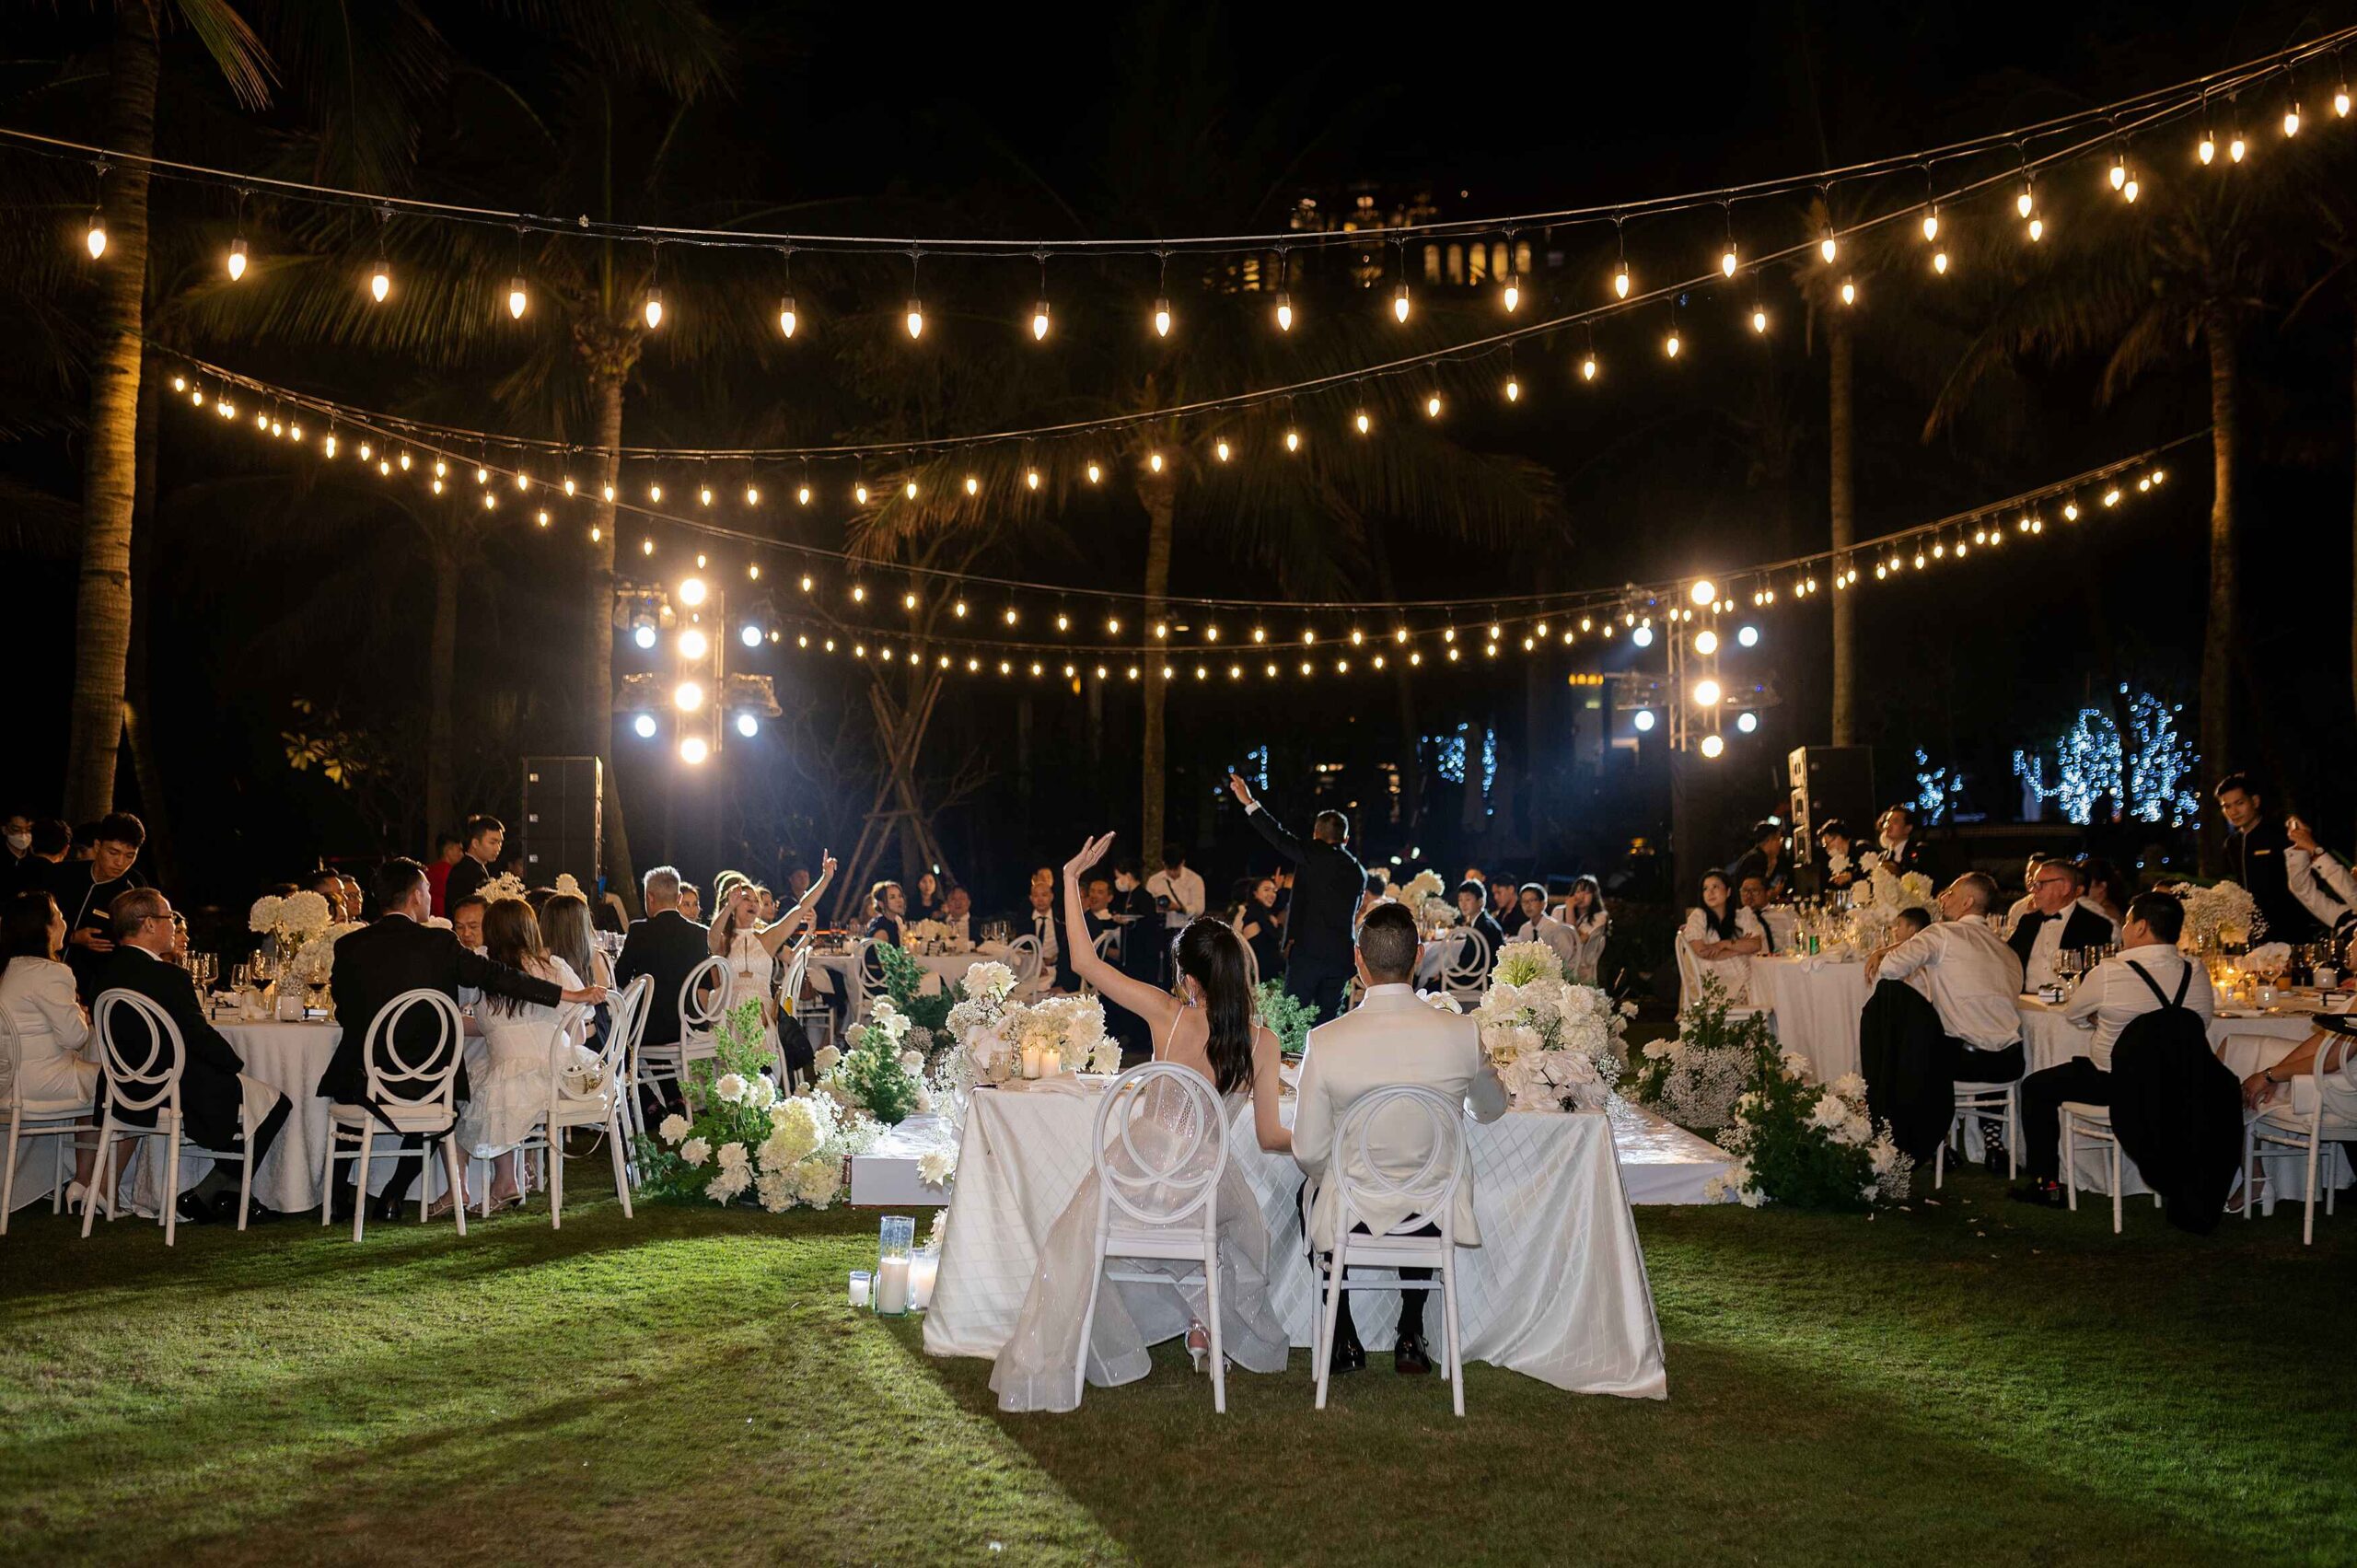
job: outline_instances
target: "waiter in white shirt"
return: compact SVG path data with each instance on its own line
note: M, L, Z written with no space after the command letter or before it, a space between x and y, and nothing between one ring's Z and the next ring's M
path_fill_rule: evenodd
M1942 918L1914 936L1868 958L1864 974L1869 989L1881 979L1910 980L1933 1005L1953 1052L1953 1077L1963 1083L2003 1083L2021 1078L2026 1067L2016 1001L2022 986L2022 966L1983 918L2000 893L1992 877L1975 872L1957 878L1937 897Z
M1206 912L1206 888L1200 875L1187 866L1185 847L1174 842L1163 846L1162 869L1146 878L1144 888L1164 912L1167 929L1180 930L1194 917Z
M2109 1106L2112 1051L2128 1023L2177 997L2208 1026L2214 1016L2214 997L2205 966L2177 950L2184 921L2182 905L2174 895L2154 890L2139 895L2128 907L2120 953L2094 969L2079 984L2064 1015L2073 1025L2091 1031L2082 1051L2069 1062L2034 1073L2023 1081L2020 1096L2023 1165L2031 1181L2010 1194L2017 1201L2059 1207L2068 1201L2059 1183L2060 1106L2066 1101Z
M2333 853L2322 846L2307 825L2296 817L2286 818L2284 827L2289 844L2283 856L2287 886L2294 897L2328 931L2337 931L2342 923L2357 917L2357 880Z

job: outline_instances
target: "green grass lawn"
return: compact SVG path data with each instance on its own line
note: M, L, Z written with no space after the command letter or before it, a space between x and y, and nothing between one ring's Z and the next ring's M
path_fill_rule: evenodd
M873 1254L873 1213L791 1215L575 1202L559 1234L539 1206L473 1228L373 1226L366 1243L297 1221L250 1233L186 1227L170 1253L155 1227L124 1221L85 1243L44 1208L21 1214L0 1247L0 1561L926 1562L2102 1562L2357 1561L2357 1214L2320 1222L2317 1246L2301 1249L2295 1209L2195 1239L2134 1205L2118 1239L2104 1210L2053 1215L2003 1203L1998 1183L1965 1175L1939 1198L1875 1220L1731 1209L1638 1211L1668 1354L1666 1403L1573 1396L1487 1365L1469 1369L1469 1420L1451 1419L1445 1384L1395 1377L1382 1355L1316 1414L1304 1352L1283 1377L1234 1376L1226 1418L1171 1346L1144 1384L1090 1394L1074 1415L1000 1417L981 1361L928 1361L916 1320L882 1323L844 1306L843 1276Z

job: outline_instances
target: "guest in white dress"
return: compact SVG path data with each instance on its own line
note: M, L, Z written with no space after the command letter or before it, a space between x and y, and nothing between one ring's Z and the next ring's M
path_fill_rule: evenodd
M1142 1379L1150 1369L1149 1345L1182 1334L1198 1371L1210 1352L1202 1287L1179 1283L1180 1264L1168 1283L1107 1283L1092 1264L1099 1179L1092 1169L1048 1234L1014 1334L994 1362L991 1381L1002 1410L1059 1411L1075 1409L1083 1324L1090 1320L1086 1377L1099 1388ZM1259 1147L1274 1153L1291 1150L1291 1136L1280 1119L1279 1040L1252 1016L1246 944L1228 924L1206 915L1190 921L1175 944L1179 995L1134 978L1097 956L1082 912L1079 874L1100 860L1113 839L1092 840L1065 867L1066 948L1081 979L1148 1024L1156 1059L1190 1068L1215 1086L1232 1126L1248 1099ZM1221 1350L1230 1363L1259 1373L1280 1373L1286 1367L1290 1342L1268 1302L1268 1231L1232 1145L1218 1191ZM1150 1160L1161 1137L1186 1135L1180 1120L1191 1099L1171 1092L1143 1107L1130 1140Z
M1725 874L1715 870L1704 874L1701 884L1701 906L1690 911L1684 928L1684 936L1701 978L1718 980L1730 1005L1748 1004L1751 958L1765 949L1765 935L1755 913L1737 903Z
M17 1048L13 1059L0 1059L0 1123L13 1100L46 1111L90 1108L99 1074L89 1024L77 997L73 970L61 959L68 923L48 891L25 891L9 898L0 922L0 1006L13 1027ZM75 1174L68 1202L78 1202L87 1185L97 1153L94 1145L75 1149ZM119 1149L117 1169L129 1154L133 1140L125 1139ZM44 1183L39 1196L53 1190Z
M776 996L778 962L796 931L814 921L814 909L837 867L831 854L823 854L821 875L780 919L764 924L760 918L756 886L740 878L732 883L708 934L712 952L728 959L732 972L730 997L733 1004L752 996L761 998L768 1043L776 1051L778 1006Z
M520 1144L546 1119L554 1075L572 1068L592 1069L598 1058L581 1043L587 1034L586 1010L577 1004L540 1005L486 995L478 1012L483 1036L468 1050L468 1098L459 1116L456 1136L469 1156L493 1162L489 1204L494 1210L522 1205ZM586 984L564 960L549 952L531 905L520 899L498 899L489 904L483 920L487 956L495 962L574 992ZM447 1193L434 1213L446 1214L453 1199Z

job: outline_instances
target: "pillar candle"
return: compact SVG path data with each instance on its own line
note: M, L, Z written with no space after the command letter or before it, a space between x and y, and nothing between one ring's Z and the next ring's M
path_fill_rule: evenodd
M910 1261L905 1258L892 1258L881 1260L876 1281L875 1307L878 1314L891 1316L904 1315L909 1310Z
M936 1283L939 1259L936 1253L919 1252L912 1257L909 1269L911 1307L917 1311L928 1309Z

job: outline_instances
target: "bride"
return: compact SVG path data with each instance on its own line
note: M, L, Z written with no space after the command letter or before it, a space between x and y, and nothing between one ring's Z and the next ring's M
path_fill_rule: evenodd
M732 1003L757 995L762 1003L765 1035L772 1053L778 1049L776 987L776 961L797 929L813 920L813 911L837 867L832 855L823 855L821 875L780 919L765 924L759 919L759 889L740 873L726 872L715 888L718 913L707 934L711 952L727 959L731 970L729 993ZM807 1070L808 1063L794 1063Z
M1143 1378L1151 1367L1147 1346L1182 1333L1199 1372L1209 1351L1202 1287L1178 1283L1185 1265L1173 1265L1169 1284L1103 1282L1092 1266L1099 1179L1093 1168L1049 1232L1014 1334L996 1360L990 1380L1002 1410L1062 1411L1077 1407L1074 1370L1091 1295L1097 1295L1086 1367L1088 1382L1109 1388ZM1267 1152L1289 1152L1292 1138L1279 1117L1279 1040L1253 1018L1248 949L1231 926L1205 915L1191 920L1174 943L1178 995L1132 977L1098 958L1086 925L1079 877L1111 847L1110 833L1089 842L1064 867L1067 949L1078 977L1146 1022L1155 1040L1155 1059L1189 1068L1214 1086L1232 1124L1248 1098L1257 1143ZM1222 1347L1230 1362L1258 1373L1283 1371L1290 1344L1267 1299L1269 1236L1243 1171L1231 1157L1218 1189ZM1149 1092L1132 1136L1180 1135L1188 1098Z

